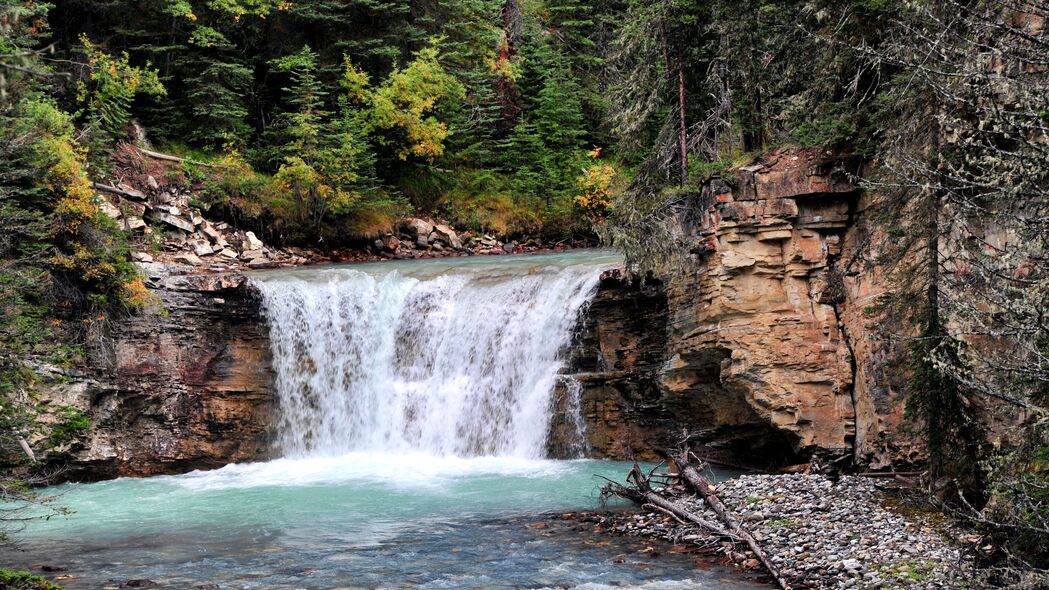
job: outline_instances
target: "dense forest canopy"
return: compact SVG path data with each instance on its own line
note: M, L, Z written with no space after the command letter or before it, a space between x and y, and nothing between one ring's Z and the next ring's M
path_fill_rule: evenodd
M872 247L856 272L883 265L897 288L873 312L906 352L911 414L929 443L931 475L992 533L1011 535L1018 556L1046 565L1049 357L1048 299L1049 48L1045 3L1017 0L499 0L63 0L0 0L0 243L0 417L5 453L40 429L30 398L36 375L22 357L68 363L103 330L106 319L148 304L149 295L128 259L127 236L99 212L92 184L114 176L114 152L143 129L155 148L216 167L185 169L201 188L199 207L286 244L338 244L373 236L410 211L446 217L461 226L504 235L601 235L644 269L670 273L692 257L674 222L698 205L703 182L782 144L824 148L853 162L873 200ZM979 405L1024 415L1016 435L993 448L973 413ZM75 411L51 409L55 443L87 426ZM989 500L995 516L976 510Z

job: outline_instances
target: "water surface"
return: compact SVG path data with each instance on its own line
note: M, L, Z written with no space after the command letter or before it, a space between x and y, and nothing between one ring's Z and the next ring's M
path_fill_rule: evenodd
M283 459L189 474L58 487L63 502L77 512L70 518L34 524L21 537L24 551L5 555L7 564L25 567L41 564L66 568L67 588L95 589L133 579L149 579L172 589L210 583L233 589L434 588L554 588L741 589L753 587L723 571L696 569L689 556L660 549L660 556L642 552L639 540L593 537L549 516L564 511L598 508L601 477L622 479L630 466L612 462L545 459L553 394L577 320L595 291L602 271L619 263L617 254L598 250L548 255L463 258L301 268L255 274L270 330L279 409L275 443ZM571 446L585 455L585 424L576 416L578 442ZM579 411L569 399L568 412Z
M189 588L209 582L229 589L436 588L574 588L595 590L613 588L742 590L760 588L727 571L696 568L689 556L658 545L659 556L640 552L646 542L578 532L547 515L599 506L600 475L620 479L629 467L623 463L584 460L564 461L503 458L465 458L406 455L350 454L338 457L286 459L181 475L58 486L63 502L77 511L72 517L33 524L21 537L22 551L6 551L5 565L26 568L42 564L66 568L64 584L69 589L95 589L133 579L149 579L169 588Z

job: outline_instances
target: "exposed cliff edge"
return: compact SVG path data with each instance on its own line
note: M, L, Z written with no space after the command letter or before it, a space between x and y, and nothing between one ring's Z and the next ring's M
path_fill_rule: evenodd
M88 480L182 472L269 457L268 430L274 408L267 328L261 319L258 296L241 274L187 274L189 267L142 264L149 288L159 301L157 308L113 323L111 339L104 348L93 351L89 363L46 392L50 401L79 407L93 420L89 435L73 443L59 461L65 468L61 479Z
M668 281L657 296L637 292L632 306L596 300L591 310L619 306L603 323L616 326L615 337L597 335L600 371L579 364L591 444L597 456L653 458L652 448L671 446L684 428L696 435L710 457L754 465L775 465L821 456L823 460L848 459L872 468L913 459L910 440L898 431L903 405L883 375L889 356L883 342L875 340L866 311L886 288L863 254L869 247L864 194L852 180L859 165L823 151L792 148L774 151L751 165L732 171L730 180L716 177L707 182L697 200L700 209L680 223L680 237L691 249L692 265Z

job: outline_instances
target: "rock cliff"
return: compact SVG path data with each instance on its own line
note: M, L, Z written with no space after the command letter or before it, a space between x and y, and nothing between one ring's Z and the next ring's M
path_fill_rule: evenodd
M50 402L76 406L90 416L93 425L89 434L69 447L58 461L65 467L62 479L83 480L182 472L268 457L270 450L268 429L274 408L267 328L261 318L257 296L241 274L179 274L190 268L144 263L141 267L153 294L158 298L158 308L115 323L106 347L92 351L89 363L48 391Z
M671 446L683 428L690 430L706 447L707 456L752 465L776 465L820 455L825 460L853 458L862 464L877 467L910 457L909 441L898 432L902 406L886 377L887 349L873 337L866 311L884 289L877 269L863 263L868 240L863 193L850 181L856 165L819 151L784 148L732 173L731 181L715 177L704 186L698 211L692 211L681 233L693 253L691 266L667 282L656 297L639 290L633 300L595 301L590 313L603 314L590 348L600 351L596 363L576 362L583 389L582 401L588 420L590 445L597 456L652 458L652 448Z

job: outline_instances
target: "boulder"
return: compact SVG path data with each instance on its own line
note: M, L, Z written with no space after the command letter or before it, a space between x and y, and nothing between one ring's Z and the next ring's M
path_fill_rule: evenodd
M189 265L194 266L198 266L203 264L202 260L194 254L190 253L179 253L174 258L175 262Z
M400 246L401 242L396 236L391 235L387 235L384 239L383 245L385 249L392 251L396 251L399 246Z
M229 248L223 248L219 254L222 257L231 260L238 258L238 254L233 250Z
M139 230L147 227L147 225L141 217L130 216L124 219L124 229L131 231Z
M245 234L245 239L242 245L242 250L261 250L264 246L263 242L257 238L253 231L247 231Z
M197 239L192 241L191 245L194 251L197 256L209 256L213 254L214 250L211 244L207 240L201 239Z
M186 232L193 232L196 228L190 221L180 217L176 214L171 213L172 208L178 212L178 208L168 207L166 212L158 207L150 212L150 219L161 222Z
M146 200L146 195L140 191L124 184L118 184L116 188L120 190L122 195L128 198L139 200Z
M149 263L153 262L153 257L145 252L132 252L131 257L134 261L139 262Z
M152 190L156 190L159 189L159 184L155 178L151 175L148 175L146 181L147 186Z
M264 258L260 258L251 261L247 264L249 268L256 269L260 269L273 268L278 266L277 262Z
M247 250L243 251L240 255L241 260L249 261L257 259L261 259L266 257L262 250L258 249L259 250Z
M108 217L112 219L120 219L123 215L120 209L114 205L107 199L99 197L99 209Z
M435 234L436 238L456 249L462 249L462 243L454 229L450 226L445 224L436 224L431 235L431 241Z
M211 243L218 244L225 241L221 233L213 226L209 222L205 221L199 226L198 233L207 238Z
M434 224L427 220L419 218L411 218L405 221L405 226L409 231L411 235L415 238L416 242L419 247L426 247L429 242L429 237L434 228Z

